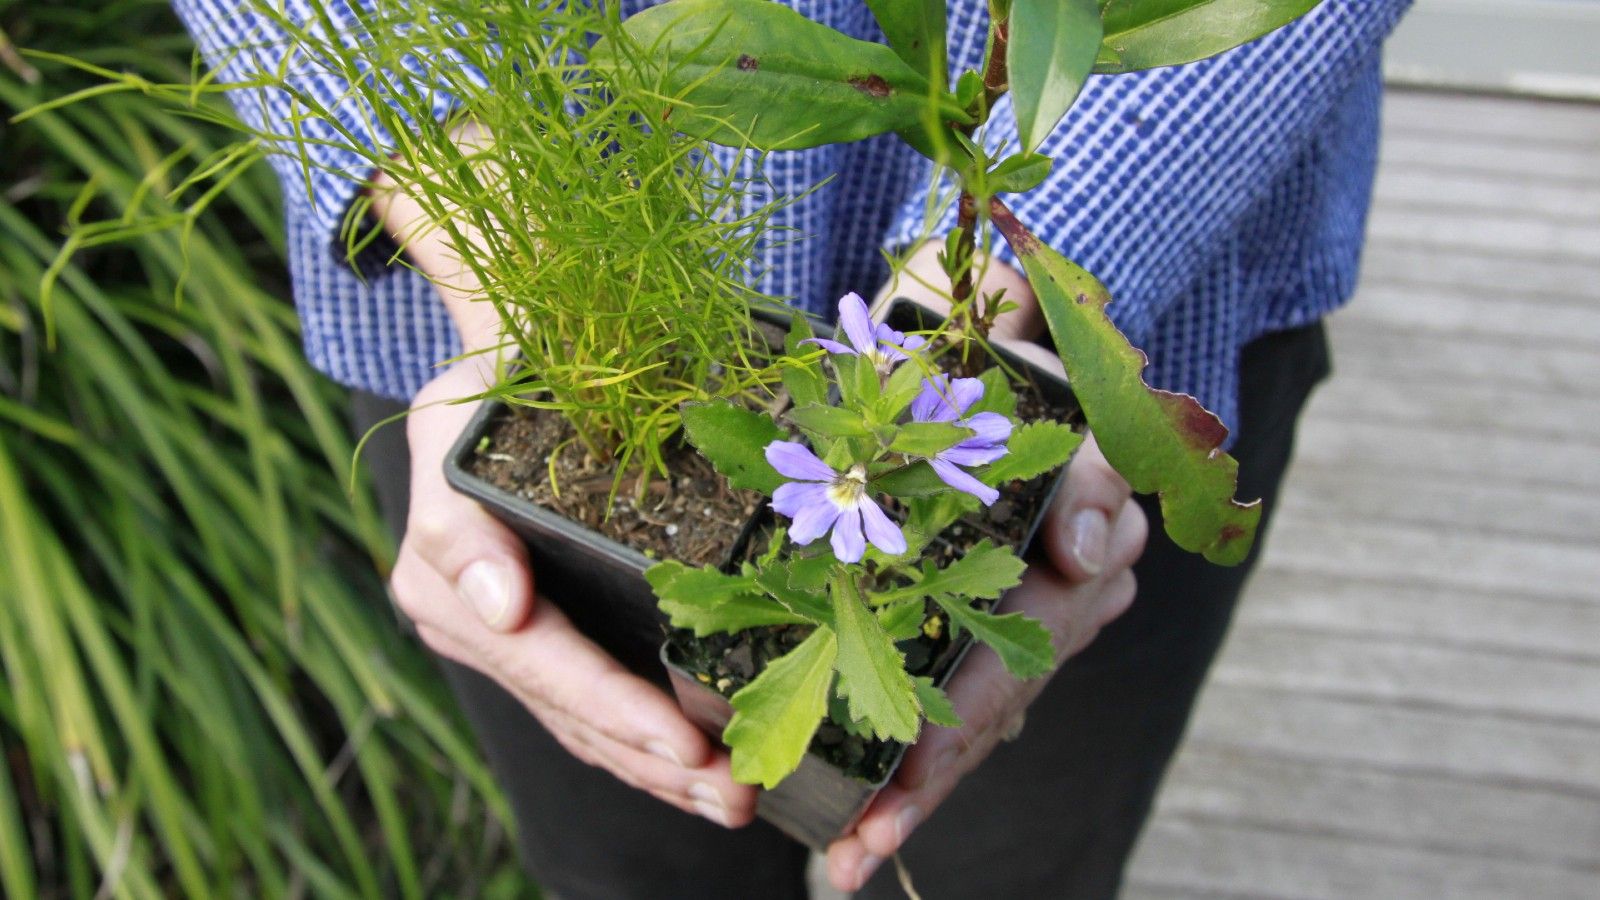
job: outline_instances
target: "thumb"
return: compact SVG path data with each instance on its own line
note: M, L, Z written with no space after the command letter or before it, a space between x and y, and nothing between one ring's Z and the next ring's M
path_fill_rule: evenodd
M412 456L410 508L401 556L413 555L437 573L454 591L456 595L487 627L500 632L516 631L528 618L534 603L534 582L523 540L475 502L454 490L445 480L443 466L450 447L476 411L480 403L451 404L443 401L482 390L481 379L459 366L438 377L420 392L406 425Z

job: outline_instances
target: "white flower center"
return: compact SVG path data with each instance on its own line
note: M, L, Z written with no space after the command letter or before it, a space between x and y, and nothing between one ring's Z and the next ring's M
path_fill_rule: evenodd
M841 510L853 510L859 507L866 493L865 488L867 479L865 466L858 463L845 473L836 477L828 487L827 494L830 501Z

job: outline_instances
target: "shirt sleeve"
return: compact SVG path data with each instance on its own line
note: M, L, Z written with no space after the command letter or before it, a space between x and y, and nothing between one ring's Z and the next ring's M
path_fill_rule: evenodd
M1021 220L1045 242L1101 277L1117 300L1110 312L1135 342L1205 273L1254 205L1308 149L1319 127L1370 67L1410 0L1327 0L1305 17L1257 41L1197 63L1124 75L1092 77L1067 117L1040 149L1056 161L1051 176L1031 193L1005 198ZM927 234L944 234L954 227L954 210L946 209L938 221L928 222L923 197L906 204L887 236L888 247L902 249ZM1007 96L997 105L985 138L991 152L1018 150L1015 118ZM1010 250L997 241L996 256L1012 263Z
M441 69L435 60L422 64L415 51L396 60L395 70L382 72L347 68L324 53L306 51L306 46L353 46L370 40L371 4L364 0L279 0L270 6L246 0L174 0L173 4L220 84L235 86L227 94L245 125L269 144L270 160L282 183L286 217L299 219L341 262L347 258L342 226L354 199L370 179L375 163L395 145L393 131L381 121L415 124L409 110L426 109L434 121L444 121L456 104L450 78L482 79L482 74L466 65ZM371 92L351 89L356 80L411 94L403 104L391 96L381 117L372 105Z

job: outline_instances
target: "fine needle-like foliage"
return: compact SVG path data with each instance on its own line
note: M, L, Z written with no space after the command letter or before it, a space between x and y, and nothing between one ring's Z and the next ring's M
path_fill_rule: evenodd
M504 375L485 395L562 412L593 459L618 462L616 475L664 472L663 445L678 429L680 405L711 396L757 395L777 375L752 329L752 310L778 304L748 288L757 242L781 240L767 225L774 204L754 201L760 175L722 169L703 144L652 117L668 74L648 56L624 52L605 82L587 62L590 43L605 36L612 47L624 38L618 20L588 0L559 4L413 3L375 0L330 27L317 15L309 23L276 13L271 2L246 4L274 24L273 43L239 51L285 61L281 70L256 69L252 85L292 90L291 69L311 67L347 75L351 87L334 108L314 96L296 95L296 113L255 137L293 157L306 149L306 122L358 122L320 143L358 155L368 173L381 172L405 188L428 213L416 228L443 228L496 309L503 325ZM346 235L352 255L382 253L359 198L348 217ZM394 145L373 149L376 134L394 135ZM389 262L404 264L404 255L391 250ZM439 97L452 98L442 116Z
M25 122L0 124L0 477L0 893L8 897L420 897L521 892L505 841L503 805L421 648L399 637L372 565L390 552L365 490L346 495L351 449L337 391L304 363L282 278L281 237L271 176L252 157L233 155L230 132L204 125L139 92L105 91L105 80L27 49L70 54L106 70L161 80L186 78L192 49L163 1L110 4L0 4L0 122L34 109ZM201 217L174 170L222 165L211 216ZM43 108L82 89L75 102Z

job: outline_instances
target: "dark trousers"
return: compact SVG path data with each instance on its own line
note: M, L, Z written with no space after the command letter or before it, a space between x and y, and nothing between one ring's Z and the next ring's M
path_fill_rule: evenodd
M1139 595L1128 613L1105 629L1091 646L1064 665L1032 707L1020 739L1000 746L915 833L902 854L923 897L1106 898L1115 896L1127 860L1261 545L1241 567L1221 568L1176 548L1161 532L1156 504L1142 497L1152 528L1148 548L1136 568ZM442 667L517 815L523 860L542 886L561 900L660 898L759 900L804 897L808 850L762 822L731 832L667 806L568 755L515 700L472 670L443 662ZM1241 496L1264 498L1264 535L1292 449L1296 420L1313 387L1329 372L1327 344L1321 324L1262 337L1243 350L1239 436L1231 452L1240 461ZM405 518L408 460L401 427L381 431L367 453L386 517L398 535ZM353 401L357 429L362 430L401 408L390 401L358 394ZM889 864L860 895L879 899L902 896Z

